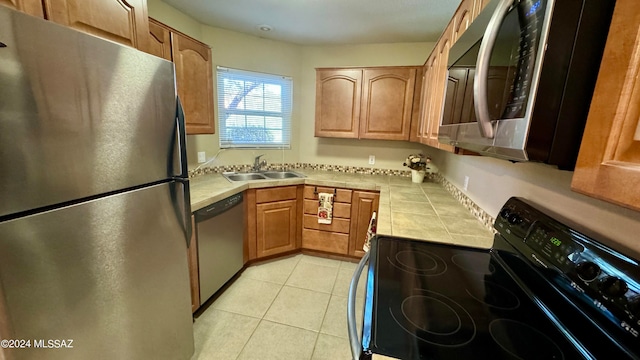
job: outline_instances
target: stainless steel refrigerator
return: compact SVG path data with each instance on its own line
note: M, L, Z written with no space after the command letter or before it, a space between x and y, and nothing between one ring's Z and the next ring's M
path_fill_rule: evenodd
M194 351L187 257L187 246L191 231L189 193L184 144L184 122L176 94L173 64L151 55L42 20L0 6L0 340L20 340L1 343L0 359L188 359Z

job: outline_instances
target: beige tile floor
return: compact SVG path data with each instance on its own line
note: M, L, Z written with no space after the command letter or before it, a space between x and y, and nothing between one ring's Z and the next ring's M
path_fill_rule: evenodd
M283 359L344 360L351 359L348 340L346 314L349 283L356 267L355 263L322 258L300 254L250 266L196 318L194 323L195 351L192 359ZM357 301L359 308L363 306L364 286L359 286ZM363 275L359 284L364 285L365 279Z

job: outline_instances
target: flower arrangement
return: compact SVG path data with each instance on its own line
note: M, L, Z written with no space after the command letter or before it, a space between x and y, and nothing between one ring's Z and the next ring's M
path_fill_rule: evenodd
M413 170L423 171L429 168L429 164L431 161L430 157L423 155L425 154L419 153L421 154L412 154L408 156L403 165L408 167Z

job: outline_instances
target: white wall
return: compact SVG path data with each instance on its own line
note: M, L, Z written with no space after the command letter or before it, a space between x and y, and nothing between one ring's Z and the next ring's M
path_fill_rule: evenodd
M513 163L503 160L478 156L460 156L437 150L434 160L439 167L440 173L450 182L462 191L465 176L470 176L468 191L463 191L478 205L493 216L497 215L500 208L510 196L519 196L534 201L576 223L610 238L612 242L605 241L619 250L636 254L636 258L640 258L640 212L634 211L580 194L569 190L573 172L559 170L552 166L536 163Z

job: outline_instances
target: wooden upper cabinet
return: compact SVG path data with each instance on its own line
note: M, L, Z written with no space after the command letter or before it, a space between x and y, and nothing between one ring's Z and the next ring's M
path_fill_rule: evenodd
M171 61L172 61L171 46L171 30L163 24L149 17L149 53L165 59Z
M481 12L490 1L491 0L475 0L474 8L474 12L473 16L474 20Z
M205 44L179 33L171 32L172 57L175 64L177 89L184 110L187 134L215 134L213 98L212 63L211 48Z
M441 149L451 152L455 152L455 147L446 144L442 144L438 142L439 127L442 119L443 111L443 105L448 76L447 75L447 66L449 51L451 49L454 24L453 20L442 35L436 47L434 56L430 65L429 71L433 73L429 89L431 93L429 99L428 121L426 133L423 143Z
M44 19L44 14L42 2L41 0L0 0L0 4L16 10L21 11L30 15L36 16Z
M476 2L481 2L481 0L462 0L462 1L457 10L452 21L453 21L453 29L451 41L455 43L459 38L466 30L469 27L475 16L474 9Z
M358 138L359 134L359 127L362 80L362 69L316 69L316 100L315 123L315 136L320 137Z
M149 29L146 0L42 0L48 19L57 23L104 38L142 50L147 52L148 36Z
M637 0L617 0L600 69L572 182L573 190L636 210L640 210L640 28L640 9L637 5Z
M409 140L410 125L413 108L413 98L416 72L416 68L393 68L365 69L363 75L363 88L360 123L360 138L394 140Z
M420 99L414 99L414 92L416 85L416 76L420 71L415 67L398 67L352 68L341 69L331 68L316 69L316 106L315 137L359 138L393 140L409 140L412 117L417 119L419 107L414 108Z

